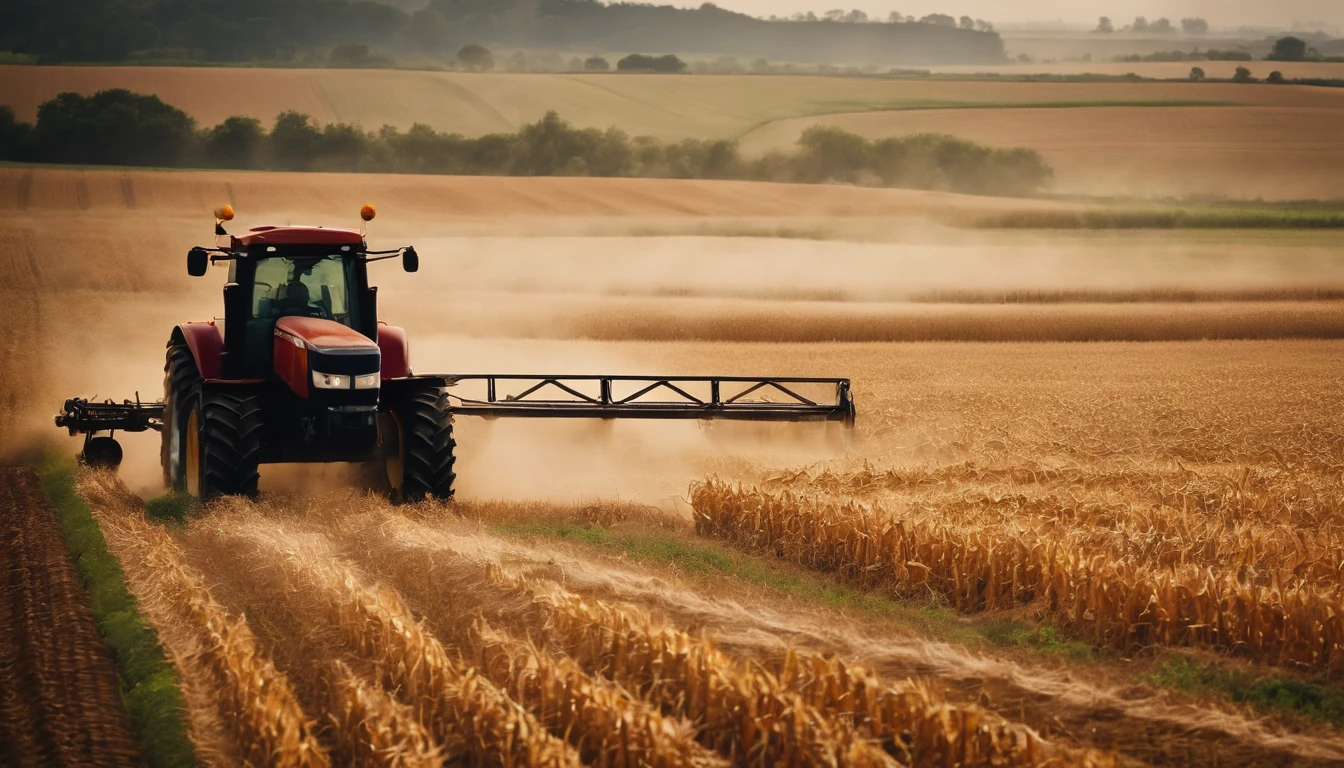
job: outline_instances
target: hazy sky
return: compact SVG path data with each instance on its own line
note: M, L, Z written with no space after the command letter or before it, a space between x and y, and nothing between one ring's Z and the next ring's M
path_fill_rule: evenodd
M894 10L917 16L937 12L984 18L997 23L1009 23L1033 20L1062 20L1068 22L1091 23L1104 14L1116 20L1132 20L1137 14L1153 18L1165 16L1175 21L1184 16L1204 16L1214 27L1235 27L1246 23L1289 28L1294 20L1344 24L1344 0L1141 0L939 0L715 0L722 7L756 15L788 15L798 11L822 11L833 8L857 8L884 17ZM683 0L677 5L696 6L701 3Z

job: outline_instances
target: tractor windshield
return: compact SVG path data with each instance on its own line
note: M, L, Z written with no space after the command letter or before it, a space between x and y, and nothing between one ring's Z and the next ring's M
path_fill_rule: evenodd
M252 292L251 319L270 321L286 316L302 316L334 320L352 328L358 328L355 306L349 300L349 287L353 281L353 263L338 255L322 257L271 257L257 261Z

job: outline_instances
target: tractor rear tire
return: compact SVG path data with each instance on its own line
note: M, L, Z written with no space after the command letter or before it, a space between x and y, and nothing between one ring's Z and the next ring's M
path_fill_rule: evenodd
M174 340L169 343L166 355L164 393L164 412L161 436L161 461L165 487L182 493L187 487L186 466L189 415L195 410L199 387L202 378L192 353L186 344Z
M202 391L197 417L199 446L199 496L205 500L222 495L256 495L258 486L260 461L265 430L264 409L260 393L247 387L234 385Z
M446 389L436 383L414 383L403 391L390 408L399 445L392 448L399 461L388 461L389 477L395 496L405 502L417 502L428 498L444 501L452 500L454 490L455 441L453 437L453 420Z

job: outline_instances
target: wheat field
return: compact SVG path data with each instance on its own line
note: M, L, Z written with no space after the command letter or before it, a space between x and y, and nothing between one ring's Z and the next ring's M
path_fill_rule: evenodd
M850 376L860 416L852 434L815 425L459 423L458 501L394 506L336 467L264 467L260 497L214 502L173 524L151 518L144 502L162 494L155 435L127 435L120 475L84 471L78 485L181 679L191 738L206 765L986 765L1335 765L1344 760L1340 726L1329 719L1165 682L1174 664L1326 697L1339 688L1341 399L1344 274L1337 232L980 230L958 216L1078 209L1081 205L835 187L575 179L463 179L0 168L0 268L7 305L0 342L2 440L7 449L51 433L50 414L66 396L158 396L165 340L173 323L216 315L223 270L195 280L182 267L188 247L210 243L210 207L232 201L237 229L265 223L347 224L363 201L380 205L370 245L416 244L421 272L371 268L386 319L408 327L417 371ZM822 234L770 235L810 217Z

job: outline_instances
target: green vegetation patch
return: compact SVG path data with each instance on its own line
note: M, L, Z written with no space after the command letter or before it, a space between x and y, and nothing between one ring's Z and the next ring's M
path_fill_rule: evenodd
M173 492L149 501L144 505L147 516L154 520L161 522L183 523L199 509L200 504L199 499L189 494L181 492Z
M1344 690L1326 683L1323 679L1297 680L1275 674L1256 676L1240 670L1226 670L1213 663L1204 663L1184 657L1167 659L1147 680L1157 684L1197 695L1220 695L1248 705L1263 713L1297 716L1316 722L1344 725Z
M50 452L39 467L43 495L55 510L67 547L82 582L91 597L93 615L100 633L112 651L121 676L123 697L134 722L147 762L156 768L197 765L194 747L187 734L186 709L176 673L158 642L156 631L140 613L135 598L128 590L124 573L118 561L107 551L105 538L95 518L75 490L76 466L73 460Z

